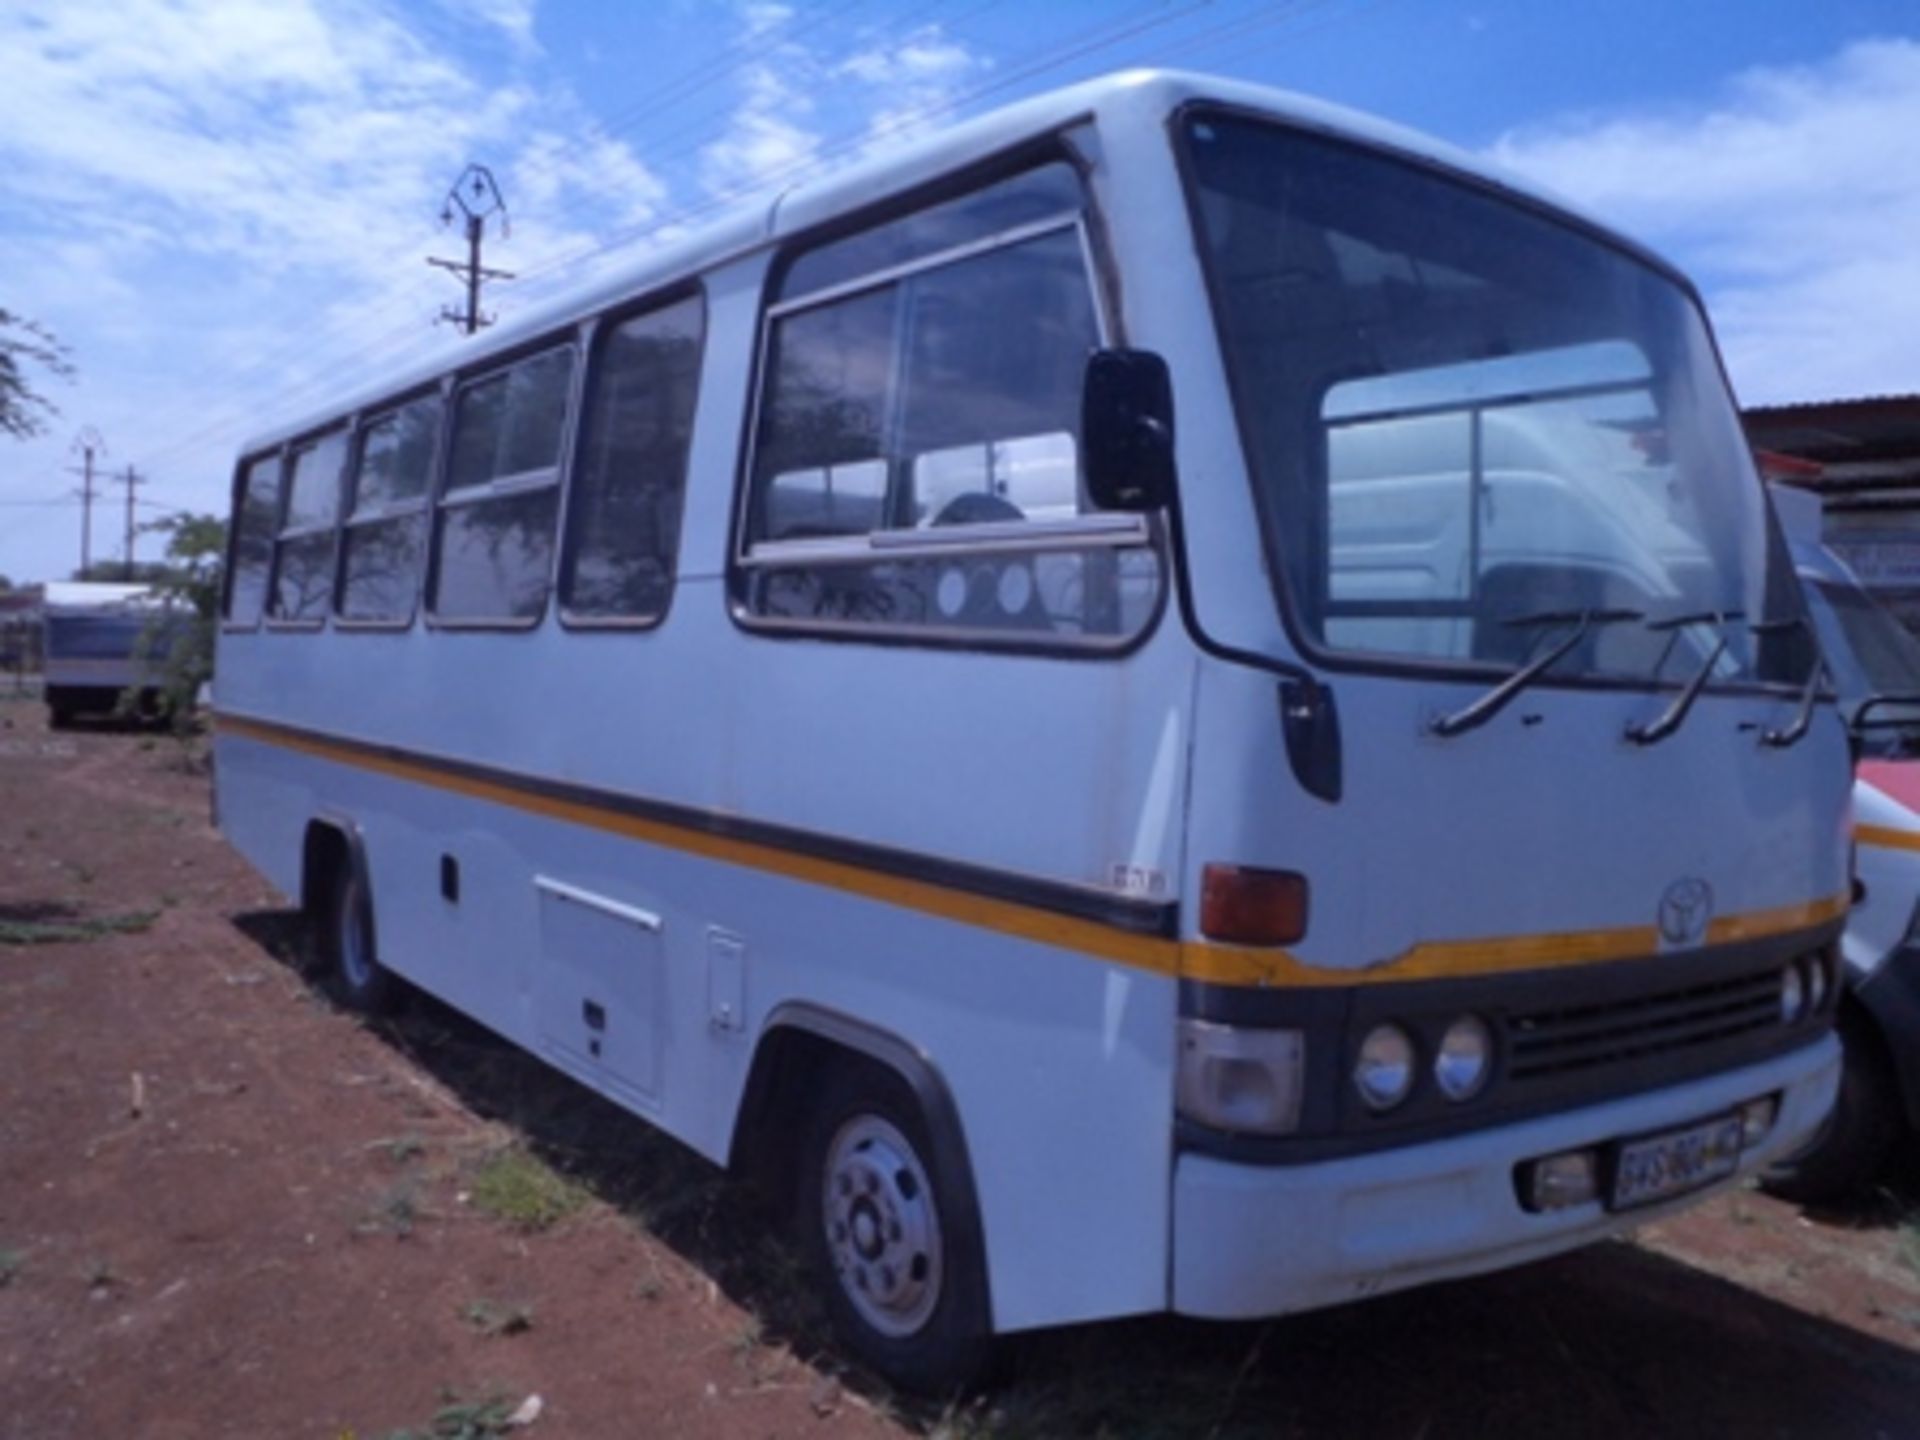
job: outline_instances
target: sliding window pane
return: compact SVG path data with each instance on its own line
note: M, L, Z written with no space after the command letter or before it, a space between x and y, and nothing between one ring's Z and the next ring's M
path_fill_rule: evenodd
M552 545L558 489L551 487L448 507L441 510L437 577L434 613L443 619L459 621L529 622L538 619L544 608L550 582Z
M572 540L563 582L563 603L569 614L584 618L652 618L665 610L671 590L699 368L703 318L700 300L693 298L629 320L612 330L600 347L587 407L586 438L574 477L569 524Z
M424 511L418 510L388 519L352 525L345 530L340 615L347 620L367 622L407 622L414 613L426 518Z

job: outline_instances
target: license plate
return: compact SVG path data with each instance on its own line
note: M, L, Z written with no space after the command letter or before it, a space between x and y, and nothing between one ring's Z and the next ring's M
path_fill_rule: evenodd
M1619 1149L1612 1188L1611 1209L1623 1209L1647 1204L1704 1186L1736 1171L1740 1151L1742 1126L1737 1114L1714 1118L1679 1130L1624 1143Z

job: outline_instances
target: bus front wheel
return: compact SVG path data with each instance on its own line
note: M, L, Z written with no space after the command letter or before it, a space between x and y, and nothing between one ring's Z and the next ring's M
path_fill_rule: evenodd
M375 958L374 933L370 895L354 864L346 860L335 868L329 901L323 920L328 985L337 1000L348 1008L369 1016L392 1012L398 999L398 988L392 975Z
M1896 1079L1877 1032L1865 1012L1849 999L1843 1002L1837 1027L1843 1053L1841 1081L1835 1107L1813 1142L1802 1153L1763 1176L1762 1187L1776 1197L1800 1204L1831 1204L1861 1194L1886 1166L1899 1139L1902 1123Z
M837 1333L859 1359L903 1389L925 1394L957 1392L979 1378L991 1350L983 1260L976 1227L961 1222L972 1210L955 1191L956 1179L944 1173L919 1104L903 1079L876 1063L837 1066L810 1116L799 1174L798 1212L803 1239Z

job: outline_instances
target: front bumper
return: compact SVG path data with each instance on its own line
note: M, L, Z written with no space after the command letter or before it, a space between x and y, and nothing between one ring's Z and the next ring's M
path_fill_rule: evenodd
M1319 1308L1434 1281L1481 1273L1557 1254L1671 1212L1794 1153L1812 1136L1834 1102L1840 1074L1839 1042L1829 1035L1797 1051L1720 1075L1552 1116L1399 1149L1299 1165L1246 1165L1189 1152L1178 1157L1174 1186L1172 1309L1208 1318L1252 1318ZM1614 1215L1597 1202L1551 1213L1529 1214L1518 1202L1515 1166L1543 1155L1680 1126L1777 1092L1780 1112L1771 1134L1743 1154L1737 1176L1657 1205Z

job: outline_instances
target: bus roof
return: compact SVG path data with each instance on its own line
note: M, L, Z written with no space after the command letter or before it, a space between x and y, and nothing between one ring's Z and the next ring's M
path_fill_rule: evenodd
M928 134L762 198L742 202L723 218L664 245L640 250L608 273L495 328L473 346L398 370L385 380L255 434L244 446L242 455L280 444L372 403L424 387L450 371L482 368L490 358L648 289L659 288L791 237L833 217L856 211L1084 119L1126 111L1160 117L1191 101L1216 102L1444 166L1536 203L1562 211L1665 269L1673 266L1570 201L1446 142L1360 111L1296 93L1189 72L1139 69L1114 73L1020 101Z
M159 607L164 603L150 585L100 582L48 581L44 587L43 608L48 612L142 611Z

